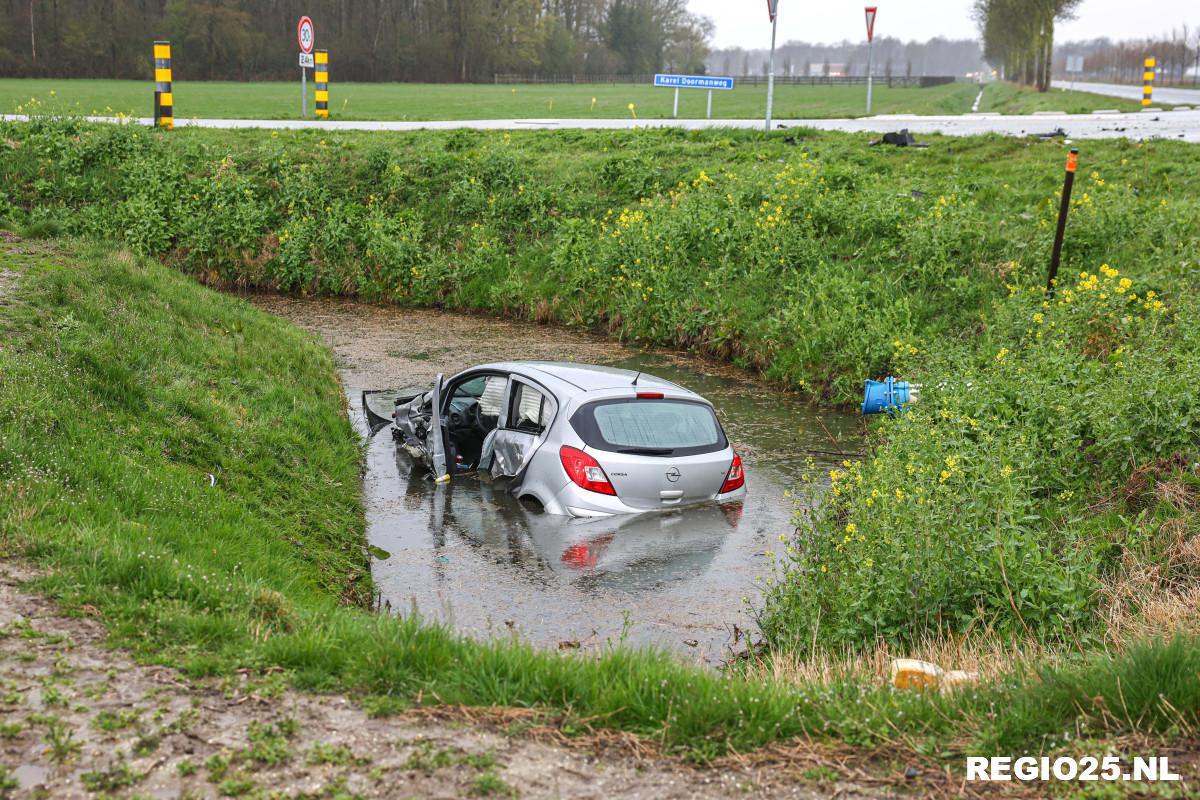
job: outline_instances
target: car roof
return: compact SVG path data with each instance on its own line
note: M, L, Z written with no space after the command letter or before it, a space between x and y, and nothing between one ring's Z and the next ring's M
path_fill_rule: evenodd
M569 362L523 360L482 365L473 369L491 369L510 372L525 376L542 383L557 394L588 392L617 388L633 388L635 379L637 388L661 388L677 390L694 394L689 390L674 383L647 373L620 368Z

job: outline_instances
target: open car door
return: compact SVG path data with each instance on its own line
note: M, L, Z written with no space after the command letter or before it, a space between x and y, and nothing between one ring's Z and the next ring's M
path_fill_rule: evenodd
M431 457L431 465L435 482L440 483L449 481L450 477L447 467L448 437L442 410L442 398L444 382L444 375L440 372L436 377L432 391L432 414L427 435L427 449Z
M545 438L546 432L557 410L557 405L552 395L531 383L515 376L509 381L508 396L503 408L500 423L490 444L492 452L491 473L493 477L518 477Z

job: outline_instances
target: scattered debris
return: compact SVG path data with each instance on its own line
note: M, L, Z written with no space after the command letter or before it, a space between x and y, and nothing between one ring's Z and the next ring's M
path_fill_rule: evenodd
M870 141L868 145L873 146L880 144L886 144L904 147L927 148L929 143L917 142L907 128L896 132L885 133L881 139Z
M1058 127L1052 131L1043 133L1036 133L1035 136L1045 139L1056 138L1064 138L1068 135L1062 127Z
M910 192L906 193L901 192L896 195L898 197L909 197L914 199L918 199L926 197L927 193L914 188Z
M942 670L938 665L928 662L912 659L897 659L893 661L891 681L896 688L903 689L915 689L936 688L941 680Z
M898 689L939 689L944 692L966 685L975 684L979 679L979 672L958 670L946 671L936 664L915 659L897 659L893 661L891 683Z

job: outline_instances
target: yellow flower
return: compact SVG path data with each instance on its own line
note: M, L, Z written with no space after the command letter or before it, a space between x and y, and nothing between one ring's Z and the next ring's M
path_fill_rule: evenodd
M845 526L845 532L848 534L853 534L857 532L857 527L855 523L851 522Z

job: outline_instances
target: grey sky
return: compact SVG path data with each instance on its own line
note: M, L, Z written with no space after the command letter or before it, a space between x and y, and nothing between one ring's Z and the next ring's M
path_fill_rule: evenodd
M879 6L876 35L889 35L905 40L923 40L939 35L951 38L972 38L978 34L970 16L971 0L872 0L865 2L838 0L779 0L779 42L792 39L823 43L865 39L864 7L869 4ZM1200 4L1195 0L1083 0L1076 20L1060 23L1055 37L1060 41L1108 36L1112 38L1134 38L1166 33L1184 21L1193 27L1200 26ZM770 42L770 27L767 15L767 0L688 0L691 10L711 17L716 24L714 44L719 47L767 48Z

